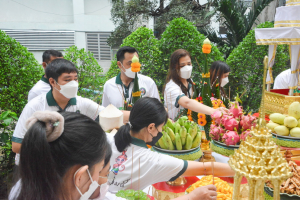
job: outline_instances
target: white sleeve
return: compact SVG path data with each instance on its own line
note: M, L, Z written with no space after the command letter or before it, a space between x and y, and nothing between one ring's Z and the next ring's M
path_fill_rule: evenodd
M179 86L174 83L168 83L166 86L164 94L164 98L165 106L167 107L169 116L172 120L173 119L177 116L178 112L178 101L181 96L184 96L184 94Z
M98 117L99 113L106 107L104 107L89 99L85 98L82 97L83 105L80 109L81 114L83 114L93 119L94 120Z
M156 98L160 101L161 101L160 98L160 97L157 86L153 80L151 79L150 91L150 95L148 96L155 98Z
M103 93L102 104L103 108L104 107L108 106L110 104L109 99L107 93L108 93L107 88L108 87L106 82L104 85Z
M152 182L154 183L166 181L172 181L176 179L183 174L186 170L188 166L188 162L184 160L179 159L166 155L154 152L151 152L152 155L149 155L148 160L150 160L151 164L150 165L150 162L148 166L152 166L152 169L148 169L149 174L150 173L154 173L151 175L147 175L147 177L152 177Z
M32 114L36 111L31 105L30 107L30 103L31 102L27 103L22 112L19 118L17 123L13 134L12 141L18 143L22 143L22 141L27 131L26 127L25 126L27 119L32 116Z

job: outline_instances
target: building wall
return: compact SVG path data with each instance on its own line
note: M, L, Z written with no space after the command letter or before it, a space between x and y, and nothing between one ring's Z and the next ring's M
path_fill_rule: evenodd
M7 0L0 0L0 30L25 30L70 31L74 31L75 39L74 44L80 48L87 48L86 37L86 32L112 32L115 27L110 18L111 4L109 0L50 0L52 1L44 0L13 0L15 1ZM99 63L106 73L110 66L110 61L99 61ZM41 56L44 51L31 51L40 63L42 60Z

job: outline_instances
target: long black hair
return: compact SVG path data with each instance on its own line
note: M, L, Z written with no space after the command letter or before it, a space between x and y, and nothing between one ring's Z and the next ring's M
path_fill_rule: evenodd
M224 74L230 72L230 67L224 62L220 61L216 61L212 63L210 70L210 76L211 86L214 87L215 87L218 82L220 85L221 95L225 97L227 97L226 93L225 92L223 87L221 87L221 81Z
M129 123L126 124L120 127L120 128L114 137L115 139L115 144L119 152L122 152L127 147L130 145L132 138L131 140L130 130L131 130L133 134L138 132L142 129L149 126L149 124L154 123L156 127L166 122L168 118L168 115L162 103L157 99L155 98L145 97L140 99L134 104L134 105L131 110L129 120L131 127L130 127Z
M61 136L52 142L48 142L46 138L45 122L38 121L29 128L22 142L20 154L20 167L21 189L17 199L20 200L53 200L66 195L63 189L63 177L72 166L79 165L88 165L90 170L93 171L93 165L104 159L108 143L107 144L106 134L98 123L86 116L81 114L68 112L61 113L65 120L64 131Z

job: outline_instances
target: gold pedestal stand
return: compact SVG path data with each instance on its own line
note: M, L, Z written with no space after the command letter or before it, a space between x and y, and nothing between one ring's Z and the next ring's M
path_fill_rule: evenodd
M207 140L206 137L204 130L202 133L201 146L201 151L202 149L203 154L199 161L202 162L215 162L215 158L212 155L212 151L210 147L210 141Z
M178 177L176 180L172 181L169 181L165 182L169 185L174 186L181 186L186 184L187 182L187 180L182 176Z

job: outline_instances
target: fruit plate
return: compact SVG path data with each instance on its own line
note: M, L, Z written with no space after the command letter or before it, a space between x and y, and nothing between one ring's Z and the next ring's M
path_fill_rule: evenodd
M198 148L200 147L196 147L188 150L171 150L163 149L159 147L155 146L153 146L153 148L159 151L169 153L175 154L178 153L185 153L193 151L197 149Z
M272 132L272 134L276 139L276 137L281 138L295 140L299 140L300 142L300 138L296 137L286 136L279 135L275 133Z
M239 147L239 145L227 145L224 143L214 140L213 141L219 145L223 146L227 148L238 149Z
M284 193L280 193L280 200L300 200L300 196L299 195L291 194ZM265 185L264 190L269 196L273 197L273 189Z

